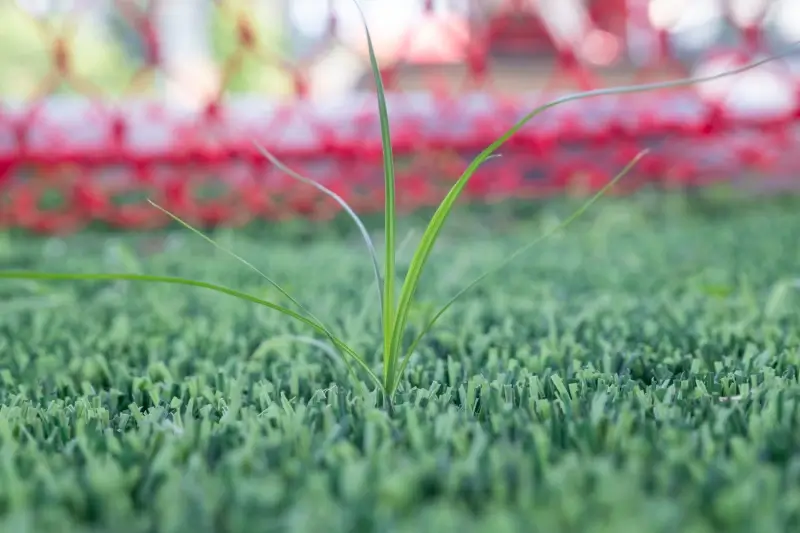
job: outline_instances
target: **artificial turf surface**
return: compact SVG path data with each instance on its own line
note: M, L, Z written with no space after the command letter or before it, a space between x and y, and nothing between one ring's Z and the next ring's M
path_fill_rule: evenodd
M557 532L624 533L778 532L800 527L799 299L793 289L800 270L800 201L716 202L710 211L672 198L644 197L608 200L560 236L550 240L455 305L431 333L412 362L391 417L373 396L355 389L341 363L318 347L290 342L286 336L309 333L283 316L218 294L174 286L125 283L0 283L0 532L142 532ZM361 352L371 354L380 344L375 293L364 249L353 236L335 236L330 227L313 229L317 238L300 238L306 227L216 235L282 283ZM167 236L124 236L92 232L64 239L33 239L15 235L0 236L0 269L180 274L274 297L265 281L183 230ZM558 206L517 217L472 212L456 216L424 276L416 319L566 212Z

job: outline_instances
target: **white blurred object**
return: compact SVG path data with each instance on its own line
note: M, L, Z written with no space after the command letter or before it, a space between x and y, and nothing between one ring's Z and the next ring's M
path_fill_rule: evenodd
M539 0L537 11L548 32L558 46L572 51L580 58L591 64L600 66L612 64L622 52L622 45L618 37L608 32L596 28L592 22L584 0Z
M727 0L728 4L729 12L732 21L741 27L751 26L758 23L764 15L773 0Z
M800 40L800 0L774 0L768 9L765 22L770 26L774 27L778 34L783 38L789 41Z
M450 63L463 60L463 52L470 35L467 20L469 1L438 0L433 3L431 12L426 12L423 0L362 0L361 4L371 35L374 49L379 61L391 61L400 57L408 63ZM326 41L332 18L336 21L334 39L310 69L311 94L316 97L340 95L352 90L369 70L366 62L367 48L362 19L352 0L285 0L286 15L293 34L293 46L296 56L302 57L305 52L316 47L312 44Z
M211 31L211 6L209 0L173 0L157 3L155 23L161 46L162 62L164 74L162 81L165 98L170 104L196 111L219 92L220 76L218 67L212 56L210 39Z
M561 45L565 45L570 48L577 48L586 35L591 25L586 8L581 0L540 0L537 11L552 37Z
M696 50L709 47L718 40L724 29L724 14L722 0L651 0L648 7L648 14L650 21L654 28L668 32L681 45Z
M725 108L738 115L749 115L780 114L788 112L794 108L795 98L792 79L779 65L767 64L742 73L708 82L698 83L695 88L703 98L724 104ZM692 73L693 77L704 77L722 73L745 65L744 59L735 53L721 55L698 63ZM754 57L750 61L761 59L760 57Z
M321 39L325 36L332 15L336 20L336 37L348 46L359 47L364 39L363 25L356 6L351 0L290 0L288 8L291 23L304 38ZM417 1L377 0L368 0L361 3L371 33L375 42L376 52L379 56L387 52L386 47L381 44L388 42L395 42L405 35L422 16L422 3Z
M650 0L648 7L648 17L652 26L658 30L668 30L674 28L680 21L688 0Z

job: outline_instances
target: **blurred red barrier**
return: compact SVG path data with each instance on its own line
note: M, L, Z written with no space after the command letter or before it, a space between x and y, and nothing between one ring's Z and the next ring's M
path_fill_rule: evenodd
M361 212L382 209L380 136L363 41L346 8L332 9L336 2L314 1L304 16L302 0L288 2L216 0L208 13L228 31L222 57L213 62L180 55L166 45L176 30L165 14L169 0L116 0L107 13L128 57L113 95L102 77L81 69L77 35L85 17L98 12L98 3L78 0L63 14L26 14L42 38L41 55L49 67L24 99L0 94L0 227L21 227L40 232L70 232L97 221L125 228L153 228L168 221L144 200L148 197L185 219L198 224L243 224L254 218L331 217L339 210L335 204L278 172L260 157L251 142L256 139L297 170L328 185ZM366 2L368 15L378 21L372 30L384 70L398 167L398 197L404 210L436 203L467 163L526 111L565 92L727 70L784 47L800 36L800 15L790 24L794 0L708 2L727 8L718 13L697 8L706 0L595 0L491 0ZM466 194L468 200L549 195L573 188L598 189L644 146L652 152L616 190L624 193L646 184L694 186L755 172L763 180L794 178L800 169L800 86L797 64L787 59L726 79L692 88L586 100L557 107L536 118L473 177ZM294 50L282 50L267 38L277 26L286 34L293 14L300 21L288 35ZM283 81L249 86L243 81L266 72ZM310 26L317 19L317 35L309 37L296 28ZM256 21L283 20L266 31ZM396 7L414 4L418 11Z

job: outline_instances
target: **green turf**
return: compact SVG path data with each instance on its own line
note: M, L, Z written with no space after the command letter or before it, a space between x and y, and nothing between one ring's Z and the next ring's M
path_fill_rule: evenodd
M798 386L800 299L793 286L800 273L800 202L763 201L756 206L717 201L713 212L650 196L632 200L606 200L582 220L454 305L422 344L399 391L393 419L369 396L352 389L345 367L318 347L289 343L286 336L310 334L285 316L223 296L182 287L121 283L0 283L0 532L407 532L772 533L800 523L800 390ZM300 242L296 223L290 240L279 229L214 235L281 282L362 353L374 353L381 341L371 266L356 235L335 235L335 224ZM64 240L26 240L19 236L0 236L0 268L183 275L275 297L259 278L186 231L167 236L123 237L92 232ZM570 211L553 207L521 220L498 212L459 214L445 233L419 289L424 304L434 309L470 280ZM402 276L413 246L398 256ZM416 309L411 334L426 310Z

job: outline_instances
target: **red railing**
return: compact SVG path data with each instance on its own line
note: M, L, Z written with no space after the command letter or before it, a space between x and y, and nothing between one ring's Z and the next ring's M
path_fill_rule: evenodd
M203 0L108 1L100 11L98 2L74 0L63 15L30 13L37 3L19 1L19 7L5 7L0 20L26 21L35 40L0 44L0 165L0 227L21 227L44 233L74 231L94 221L135 229L163 226L168 220L144 200L148 197L196 224L243 224L255 218L332 217L339 209L315 191L281 174L259 156L251 141L261 142L298 171L327 184L361 212L382 208L380 140L375 103L360 30L344 2L208 1L205 23L211 21L212 45L180 46L188 24L174 24L189 12L168 11L183 3L202 7ZM365 1L386 80L398 168L400 204L405 210L436 203L470 159L534 106L569 91L640 82L729 69L785 47L800 34L792 16L795 1L729 1L721 14L697 8L706 1L653 0L601 0L585 5L578 0L451 0L449 11L433 0ZM766 181L799 177L800 64L785 59L727 79L690 88L593 99L565 104L537 117L502 149L503 156L486 164L468 185L467 200L549 195L571 187L599 188L644 146L652 150L617 190L623 192L645 184L698 185L751 173ZM88 43L80 40L88 25L116 37Z

